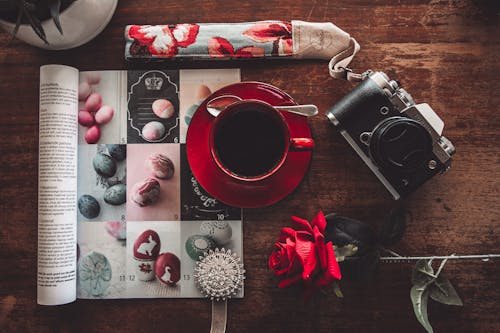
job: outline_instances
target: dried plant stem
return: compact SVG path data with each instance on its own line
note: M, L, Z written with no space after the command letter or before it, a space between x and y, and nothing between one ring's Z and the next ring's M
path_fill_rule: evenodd
M500 254L494 254L472 255L459 255L437 256L401 256L392 251L388 250L387 252L391 253L393 256L380 257L380 260L384 262L405 261L427 260L456 259L463 259L461 260L470 259L480 259L484 261L488 261L488 260L496 258L500 258Z

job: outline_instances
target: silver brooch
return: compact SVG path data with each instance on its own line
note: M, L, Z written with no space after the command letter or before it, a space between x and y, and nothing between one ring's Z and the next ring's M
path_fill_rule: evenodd
M242 287L245 279L243 265L239 256L230 250L216 248L215 251L211 250L203 255L194 270L194 277L197 285L204 296L213 300L219 301L220 300L224 301L229 298L236 295Z

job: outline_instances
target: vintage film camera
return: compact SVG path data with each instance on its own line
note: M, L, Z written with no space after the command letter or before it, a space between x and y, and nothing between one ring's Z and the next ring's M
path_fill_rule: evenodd
M407 195L434 175L448 170L451 163L451 156L456 152L453 144L441 134L445 124L437 115L428 104L415 104L411 96L394 81L389 79L384 72L372 72L359 85L329 110L327 116L357 153L384 185L396 200Z

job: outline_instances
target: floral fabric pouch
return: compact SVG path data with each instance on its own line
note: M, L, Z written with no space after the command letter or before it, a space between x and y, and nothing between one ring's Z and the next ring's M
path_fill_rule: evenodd
M261 21L241 23L209 23L166 25L130 25L125 28L125 37L126 41L125 56L126 60L141 59L222 59L282 57L288 57L310 59L330 59L330 73L335 77L346 77L350 72L345 68L359 49L359 44L347 33L329 22L318 23L299 21Z

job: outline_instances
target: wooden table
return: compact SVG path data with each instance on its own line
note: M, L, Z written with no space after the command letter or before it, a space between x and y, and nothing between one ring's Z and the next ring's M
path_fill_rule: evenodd
M407 199L406 203L412 217L406 236L393 250L408 255L500 253L499 156L500 69L499 65L500 43L498 5L491 5L495 1L440 0L366 1L214 1L142 1L122 0L109 26L92 42L73 50L54 52L39 50L18 42L7 45L8 35L0 34L0 104L2 120L0 124L0 331L5 332L208 332L210 323L210 302L203 300L160 299L156 300L79 301L59 307L36 306L38 107L39 66L48 63L61 63L76 66L82 70L103 69L147 68L152 66L127 64L123 58L123 28L128 23L147 24L190 22L248 21L273 18L333 22L354 36L363 47L352 66L359 71L367 69L383 70L401 82L417 101L430 103L446 123L445 134L457 147L452 169L445 175L435 177ZM352 88L351 84L329 78L325 61L251 61L238 63L183 63L181 67L242 67L242 79L264 81L282 88L301 103L315 103L322 113L309 122L317 143L309 172L297 190L282 201L270 207L244 211L244 251L247 274L244 299L230 301L228 332L424 332L414 317L409 297L411 264L381 264L376 280L361 284L342 282L345 299L338 299L332 295L320 297L305 305L295 292L276 288L277 281L267 267L267 259L281 227L290 225L289 215L297 214L310 219L320 210L350 216L370 223L375 229L379 228L388 211L395 204L381 184L324 117L324 112ZM500 269L497 262L455 261L447 263L444 273L452 280L465 303L464 307L444 306L433 302L430 306L430 320L437 332L499 332ZM165 64L162 68L177 68L178 64Z

